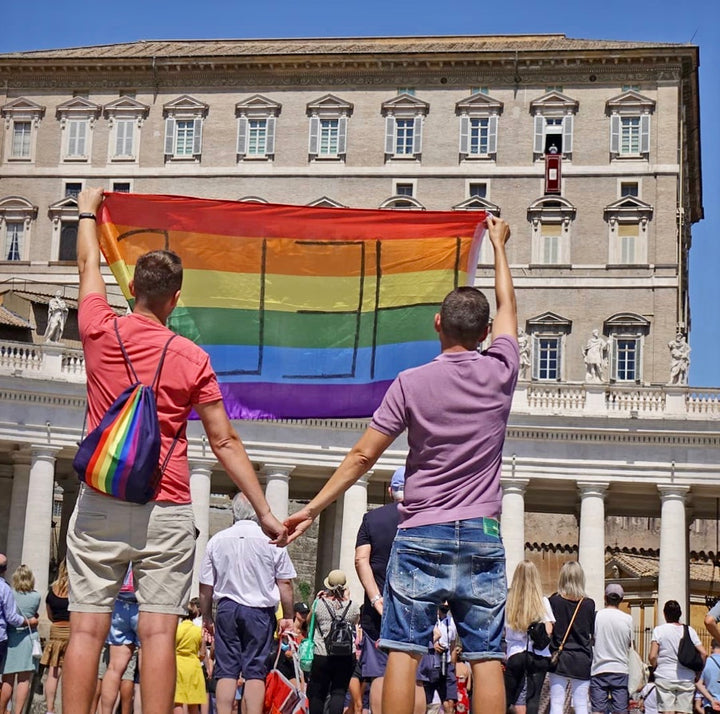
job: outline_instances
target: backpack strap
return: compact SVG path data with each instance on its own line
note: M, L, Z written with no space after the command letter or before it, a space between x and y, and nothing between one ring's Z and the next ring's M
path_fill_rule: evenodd
M118 319L114 318L114 328L119 345L126 363L136 383L140 383L141 381L138 376L130 359L120 335L118 327ZM177 337L177 334L172 334L165 344L162 351L156 371L150 386L155 390L157 389L161 372L168 347L170 343Z

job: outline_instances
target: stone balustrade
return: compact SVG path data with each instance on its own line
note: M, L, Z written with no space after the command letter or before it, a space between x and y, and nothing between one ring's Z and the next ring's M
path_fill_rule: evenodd
M663 418L720 419L720 389L667 385L640 386L636 385L568 383L554 384L531 382L519 382L513 403L513 412L555 415L599 415L623 418ZM53 343L35 344L0 341L0 376L85 384L85 368L82 350ZM327 428L359 428L361 420L304 420L303 425Z

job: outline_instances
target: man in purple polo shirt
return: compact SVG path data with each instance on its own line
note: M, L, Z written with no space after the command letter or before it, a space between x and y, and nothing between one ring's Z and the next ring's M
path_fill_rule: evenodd
M409 450L403 503L399 507L400 523L389 561L383 599L383 614L379 645L389 651L381 709L394 714L412 714L417 664L431 642L439 603L448 600L463 648L464 658L471 663L474 683L472 709L474 714L501 714L506 710L502 669L504 613L506 591L504 550L499 533L502 449L519 365L516 300L505 248L511 230L503 220L487 216L488 235L494 249L496 314L492 326L492 346L481 354L476 349L488 334L489 306L486 297L473 287L459 287L447 295L435 320L442 353L428 364L402 372L389 388L370 425L315 499L285 521L292 541L308 529L317 515L371 468L383 452L407 428Z

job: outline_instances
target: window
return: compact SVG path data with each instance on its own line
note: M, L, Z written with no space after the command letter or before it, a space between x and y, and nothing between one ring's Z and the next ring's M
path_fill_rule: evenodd
M469 197L474 197L485 198L487 195L487 183L483 182L469 182L468 187L468 191Z
M648 158L650 147L651 114L654 110L655 102L651 99L640 94L635 90L631 89L618 96L606 102L606 110L610 117L610 150L611 158Z
M639 197L639 185L637 181L632 182L621 182L620 189L620 196L623 197L628 196L635 197Z
M12 196L0 200L0 234L2 253L0 260L5 261L21 261L27 259L27 247L29 240L29 234L32 221L37 216L37 208L24 198Z
M134 162L138 160L140 136L143 123L149 112L149 107L135 99L135 93L123 91L119 98L104 106L104 112L109 124L110 132L108 151L108 160L112 162Z
M76 220L74 221L62 221L60 231L60 244L58 256L58 261L75 261L77 257L76 249L77 243L77 237L78 225Z
M202 136L203 122L208 110L208 105L187 95L184 95L164 105L165 121L164 154L168 160L186 160L199 161L202 153Z
M5 150L4 154L7 162L33 162L35 154L35 139L38 125L45 111L45 107L41 106L30 100L21 97L10 101L2 107L0 111L5 119L6 130L5 139Z
M62 157L64 161L73 162L89 162L92 152L92 137L95 124L101 110L100 106L90 101L86 97L78 95L58 106L57 113L61 122L62 144Z
M649 332L650 323L645 317L632 313L619 313L606 320L604 326L605 333L609 336L611 343L610 355L611 359L611 367L610 376L613 381L639 383L642 378L642 355L643 339Z
M30 121L14 121L12 131L13 131L11 157L14 158L29 158L31 146L31 129L32 125Z
M551 312L547 312L527 321L527 330L532 342L532 355L531 360L533 380L544 381L560 381L562 377L562 358L565 336L570 333L572 325L571 321Z
M65 182L64 187L64 196L76 198L82 190L83 186L82 182Z
M549 380L556 381L560 378L560 349L561 337L553 337L535 336L535 357L534 362L536 366L534 372L534 379L547 381Z
M615 265L647 264L647 226L653 215L653 207L629 193L605 207L604 214L609 230L609 240L608 263ZM629 184L637 193L638 184Z
M255 95L236 104L236 113L238 117L238 129L237 152L238 160L269 160L273 158L275 151L275 136L276 118L280 112L281 104L260 95Z
M528 217L532 227L532 252L531 263L538 265L570 264L570 236L571 226L576 214L576 209L568 200L558 196L544 196L533 203L528 209Z
M470 89L472 95L481 93L482 94L488 95L489 93L489 88L487 87L474 87Z
M400 196L413 196L415 187L413 183L396 182L395 189L395 195Z
M17 221L11 221L5 223L5 248L3 254L3 260L10 261L20 261L22 257L23 240L24 226L23 222Z
M353 105L333 95L328 94L308 104L306 108L309 119L309 135L308 154L312 160L320 159L343 160L347 150L347 134L348 118L352 113Z
M406 94L412 96L414 96L416 92L416 88L406 87L401 87L397 89L397 93L398 95L402 94Z
M413 96L405 93L383 103L382 111L385 116L385 151L386 159L419 159L422 152L422 136L423 120L429 109L429 105Z
M543 96L531 102L530 108L534 118L534 134L533 151L534 159L538 159L549 153L562 155L572 159L574 115L578 112L579 102L565 95L557 88L552 88Z
M112 191L120 193L130 193L132 189L131 182L127 181L113 181L112 186Z
M498 116L502 112L503 104L484 93L478 92L464 99L456 104L456 112L460 118L460 133L459 152L461 161L469 159L494 159L497 151Z

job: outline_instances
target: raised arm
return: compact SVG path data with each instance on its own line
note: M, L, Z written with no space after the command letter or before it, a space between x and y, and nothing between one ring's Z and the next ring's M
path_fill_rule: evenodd
M289 534L288 543L294 540L307 530L320 513L343 493L374 465L377 460L395 439L369 427L350 451L319 493L303 508L290 516L285 522Z
M106 298L106 287L100 270L100 251L98 239L97 221L88 217L82 218L83 214L91 214L95 217L103 199L103 188L85 188L78 196L78 210L80 217L78 221L77 246L77 263L79 275L79 284L78 303L89 293L98 293Z
M503 220L488 214L487 218L488 236L493 246L494 255L496 313L492 325L492 336L493 340L500 335L508 335L517 340L517 308L514 287L506 253L506 244L511 234L508 224Z
M205 404L194 405L205 429L211 448L233 482L243 493L251 503L258 517L261 528L271 539L274 544L284 547L288 532L272 513L256 475L253 466L237 433L230 423L222 400Z

